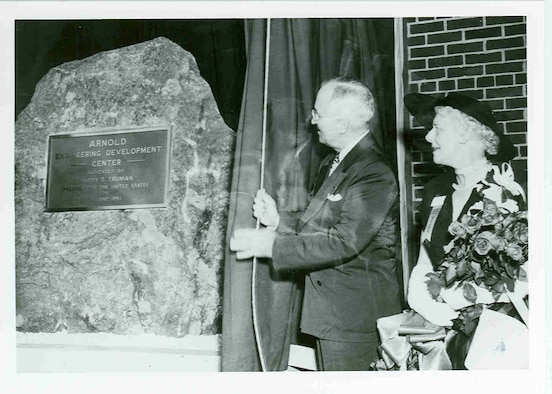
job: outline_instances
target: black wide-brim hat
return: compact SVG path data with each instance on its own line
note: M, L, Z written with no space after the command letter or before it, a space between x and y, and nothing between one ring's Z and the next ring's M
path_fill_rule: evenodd
M508 138L504 134L501 127L498 124L495 116L492 110L485 104L471 97L456 93L450 93L444 97L439 97L430 95L415 93L405 95L404 100L405 106L415 119L429 131L433 128L433 121L435 117L435 106L448 106L456 109L472 117L484 125L490 128L499 138L499 145L497 154L493 155L489 155L489 159L502 162L512 160L517 154L516 149Z

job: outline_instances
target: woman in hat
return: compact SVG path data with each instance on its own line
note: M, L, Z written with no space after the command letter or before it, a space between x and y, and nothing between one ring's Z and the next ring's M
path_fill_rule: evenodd
M494 308L518 317L515 309L504 307L511 304L508 298L498 297L484 284L480 286L472 285L466 290L463 283L454 283L456 278L462 276L455 271L446 273L447 281L453 282L452 286L434 273L444 273L443 264L453 245L451 241L460 238L459 233L468 226L463 221L466 214L482 211L485 200L485 210L498 204L495 216L525 209L525 196L522 189L513 179L513 173L507 162L515 156L515 148L503 134L492 111L483 103L464 95L452 93L443 98L420 94L407 94L404 99L407 109L428 131L425 138L431 145L434 163L453 169L425 185L423 201L420 210L423 227L418 261L411 274L408 292L409 306L430 322L439 326L452 327L458 324L460 315L471 305ZM447 351L454 369L465 369L464 362L472 340L471 336L451 330L447 338ZM488 203L491 190L499 190L502 194L495 205ZM518 285L514 291L523 297L526 293L526 286ZM511 201L508 206L502 206L503 200ZM476 324L476 318L470 324Z

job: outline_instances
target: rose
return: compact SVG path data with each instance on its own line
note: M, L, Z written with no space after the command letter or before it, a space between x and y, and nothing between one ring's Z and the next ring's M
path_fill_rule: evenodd
M483 231L475 237L474 242L474 250L480 255L486 255L492 248L492 240L495 236L489 231Z
M509 242L513 240L514 240L514 235L512 231L508 229L507 228L504 232L503 236L505 240Z
M461 222L464 226L466 229L467 233L472 234L473 234L478 231L481 227L482 223L482 221L478 216L464 215L461 220Z
M499 215L498 214L498 208L496 203L491 200L487 199L484 199L484 205L483 212L488 215L493 216Z
M496 236L496 235L492 237L490 241L493 249L498 251L502 251L506 249L507 243L505 239L499 236Z
M493 225L499 222L500 218L499 211L498 207L496 203L488 199L484 199L483 210L481 219L482 219L484 225Z
M529 243L528 242L528 234L527 225L521 222L516 224L512 232L513 232L513 236L522 243L525 244Z
M506 252L508 256L517 261L523 261L524 259L523 252L522 248L518 245L513 243L509 243L506 247Z
M483 214L481 217L484 226L485 225L494 225L499 222L500 218L500 216L498 215L491 215L484 213Z
M448 229L449 233L459 238L463 238L466 236L467 232L466 227L461 223L457 221L453 221L449 226Z

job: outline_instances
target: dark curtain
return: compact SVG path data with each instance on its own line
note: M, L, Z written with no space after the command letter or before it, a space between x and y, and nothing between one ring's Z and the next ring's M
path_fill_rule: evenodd
M393 38L393 19L388 19L277 19L271 21L265 176L265 188L276 200L280 211L301 211L307 205L307 190L320 161L330 151L316 141L317 137L310 125L310 113L320 82L331 77L341 75L362 79L373 90L378 106L378 113L371 125L372 131L393 162L395 154ZM235 229L256 226L251 210L253 197L260 185L263 95L266 28L266 20L248 20L245 25L246 35L247 69L236 146L227 234L229 238ZM297 341L301 299L301 275L292 273L276 275L262 259L258 264L255 289L258 330L267 371L287 370L290 343ZM259 371L261 367L254 333L251 297L252 261L239 262L227 249L224 275L222 358L222 371Z
M146 41L162 36L167 38L191 53L196 60L202 76L209 83L221 114L228 126L236 131L238 124L239 112L245 73L244 22L240 19L198 20L167 19L161 20L132 20L105 19L101 20L15 20L15 69L16 79L15 112L16 116L27 106L32 96L36 84L51 68L66 62L87 57L101 51L110 50Z

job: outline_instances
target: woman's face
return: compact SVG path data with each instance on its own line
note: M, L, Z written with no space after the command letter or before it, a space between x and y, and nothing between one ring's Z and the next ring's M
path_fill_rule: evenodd
M436 114L433 124L433 128L428 132L425 138L431 145L433 152L433 161L438 164L454 167L454 168L461 162L462 154L462 144L460 139L462 134L461 125L458 120L450 116L441 114Z

